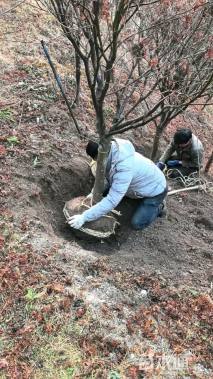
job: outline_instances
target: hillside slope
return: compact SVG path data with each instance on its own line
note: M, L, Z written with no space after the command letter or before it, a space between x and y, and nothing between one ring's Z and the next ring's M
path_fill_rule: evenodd
M119 208L122 212L121 225L116 235L107 241L78 239L65 223L62 211L64 202L72 197L89 193L93 180L84 150L85 142L80 140L68 115L66 107L56 87L40 46L40 39L46 40L71 100L73 92L73 69L67 42L56 28L51 16L39 10L34 2L30 5L24 2L10 12L4 13L10 8L16 5L17 1L1 1L1 41L0 65L1 71L0 120L1 203L0 232L1 260L0 265L1 306L0 311L0 378L33 378L37 379L90 378L116 379L143 378L209 378L213 375L211 333L213 305L212 296L212 264L213 222L212 218L213 196L203 191L171 196L168 200L168 217L160 219L145 231L132 231L126 221L133 211L134 201L124 200ZM211 108L202 113L195 110L187 115L194 121L193 127L204 143L207 153L211 147ZM81 102L75 113L88 133L93 133L93 113L87 91L81 92ZM127 135L144 152L150 151L152 132L148 129ZM180 119L172 123L162 143L162 149L177 124L184 121ZM212 181L211 177L205 177L205 181Z

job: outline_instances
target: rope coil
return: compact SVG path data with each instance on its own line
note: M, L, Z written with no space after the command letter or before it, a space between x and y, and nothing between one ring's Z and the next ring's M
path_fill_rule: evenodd
M168 169L166 173L166 177L171 180L175 182L181 182L182 184L185 188L193 187L197 187L198 189L202 189L203 191L207 193L209 192L213 192L213 182L211 182L202 177L196 172L194 172L188 175L189 176L184 176L179 169L175 168L173 169ZM172 178L171 175L175 173L178 173L179 176Z

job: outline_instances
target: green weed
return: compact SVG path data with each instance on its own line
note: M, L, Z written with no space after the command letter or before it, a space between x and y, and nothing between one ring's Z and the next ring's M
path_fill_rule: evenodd
M25 299L30 302L33 302L42 296L42 293L37 293L34 289L30 288L27 289L27 294L25 295Z
M73 376L75 372L75 368L71 367L68 367L66 370L67 379L71 379Z
M0 120L5 121L12 122L10 121L14 122L13 115L11 110L7 108L3 109L0 112Z
M121 379L121 378L120 374L116 371L111 371L109 374L109 379Z
M19 144L20 142L16 136L11 136L7 138L7 141L11 147L12 146Z

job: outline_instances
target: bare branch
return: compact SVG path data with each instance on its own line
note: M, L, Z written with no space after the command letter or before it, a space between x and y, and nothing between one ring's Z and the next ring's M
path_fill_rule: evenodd
M14 6L5 11L1 13L0 12L0 17L4 16L5 14L9 13L14 10L14 9L18 7L25 2L27 1L25 0L21 0L23 1L18 1Z

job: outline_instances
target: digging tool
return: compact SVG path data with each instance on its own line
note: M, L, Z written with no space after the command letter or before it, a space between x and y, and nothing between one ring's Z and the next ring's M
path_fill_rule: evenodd
M206 187L205 183L204 185L200 184L202 185L198 185L194 186L181 189L173 190L172 190L168 192L168 196L170 195L174 195L174 194L182 192L191 191L198 189L206 191ZM213 192L213 188L209 188L207 189L211 192Z
M53 63L50 56L47 48L45 45L44 41L42 39L41 44L43 49L46 57L54 75L56 81L68 108L69 112L77 130L81 138L82 138L82 135L75 117L73 113L70 105L63 88L59 75L58 75Z

